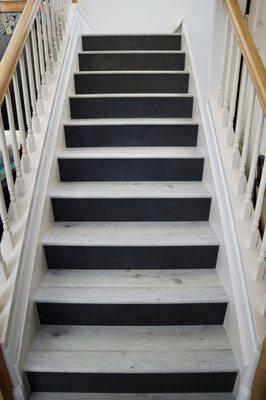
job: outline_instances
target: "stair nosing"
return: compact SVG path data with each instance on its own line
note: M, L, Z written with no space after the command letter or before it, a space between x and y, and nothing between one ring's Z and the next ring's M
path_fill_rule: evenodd
M135 246L140 247L147 246L151 247L194 246L219 246L219 240L208 222L126 222L55 222L44 236L42 242L44 246L101 246L106 246L111 247L115 246L130 247ZM182 232L182 237L179 233Z
M49 197L56 199L60 198L69 199L151 199L162 199L189 198L198 199L211 198L211 195L202 182L195 182L191 181L187 182L134 182L123 181L119 182L61 182L49 191ZM165 192L170 185L174 186L167 192Z
M195 95L194 93L141 93L111 93L111 94L107 92L108 93L94 94L76 94L74 93L69 95L69 99L76 98L81 98L79 99L86 98L184 98L182 97L194 99Z
M97 50L91 50L93 51L87 50L82 50L78 52L78 56L80 54L186 54L186 52L182 50Z
M189 159L203 159L206 157L198 147L184 147L180 146L170 147L151 147L147 146L139 147L128 147L125 146L121 147L85 147L65 148L57 151L56 155L58 159L81 159L79 158L88 159Z

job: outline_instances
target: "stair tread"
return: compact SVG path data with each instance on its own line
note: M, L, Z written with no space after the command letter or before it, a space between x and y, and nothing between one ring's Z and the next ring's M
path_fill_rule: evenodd
M78 246L111 246L115 245L126 246L164 246L219 245L219 242L209 223L205 222L82 222L54 223L52 227L45 236L43 240L43 244L52 246L57 245L65 246L69 245Z
M198 121L194 120L191 118L132 118L116 118L115 120L111 118L100 118L98 119L88 118L86 119L73 119L64 121L64 125L105 125L110 125L114 126L119 125L183 125L181 124L190 125L198 125Z
M77 53L79 54L127 54L184 54L186 53L182 50L82 50Z
M58 158L78 158L89 159L110 158L114 159L119 158L123 159L124 158L132 159L139 158L141 159L152 158L203 158L202 153L199 148L193 147L93 147L87 148L82 147L80 148L67 148L62 150L57 153Z
M30 400L234 400L235 398L232 393L154 393L143 393L145 394L137 393L128 394L120 393L62 393L40 392L31 393Z
M130 75L134 74L139 75L153 75L151 74L158 75L168 75L166 74L175 75L185 75L189 74L189 72L185 70L133 70L114 70L116 71L110 70L92 70L88 71L80 71L74 72L74 76L77 75Z
M112 288L127 287L137 288L146 287L163 287L172 288L192 286L196 287L200 286L204 283L210 287L216 287L221 285L219 278L215 269L204 269L154 270L144 270L146 269L134 270L80 270L76 269L70 270L63 269L59 270L48 270L42 282L42 287L86 287L97 288L114 287Z
M30 372L46 371L53 372L108 373L182 373L186 372L193 373L236 371L237 368L232 351L226 337L223 327L212 326L162 327L115 327L49 326L41 328L32 346L25 364L25 371Z
M75 351L84 349L98 351L105 350L113 351L168 350L225 350L230 350L230 345L223 326L217 325L177 326L93 326L57 325L42 325L31 347L32 350L40 351L45 349L62 351L66 349Z
M202 182L151 182L123 182L120 181L116 182L64 182L60 183L50 191L50 196L53 198L203 198L210 197L210 194Z
M53 271L48 271L40 287L35 296L35 302L58 302L84 304L140 304L161 303L159 304L172 303L180 304L189 303L208 303L227 302L227 295L215 270L141 270L135 271L99 270L95 271L87 270L57 270Z
M70 100L72 98L81 98L79 99L86 98L105 98L103 99L110 98L162 98L191 98L195 97L193 93L111 93L111 94L107 92L108 93L94 94L73 94L69 96Z
M40 303L97 304L184 304L227 303L228 299L224 288L220 283L220 286L209 286L205 285L199 286L189 286L172 288L140 287L106 287L102 288L96 287L91 288L79 287L40 287L35 296L35 302Z

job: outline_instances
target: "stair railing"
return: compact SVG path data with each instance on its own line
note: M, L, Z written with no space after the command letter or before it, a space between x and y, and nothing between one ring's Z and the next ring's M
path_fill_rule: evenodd
M42 122L48 119L47 111L51 105L51 87L55 85L55 72L64 41L64 34L70 11L72 0L28 0L4 55L0 63L0 147L2 158L2 172L5 179L0 184L0 215L3 231L0 249L0 314L11 299L7 294L10 290L10 286L14 286L14 271L9 263L14 263L14 258L20 257L15 251L22 242L20 226L26 224L25 214L21 211L29 207L30 199L29 195L33 190L31 179L31 173L33 169L37 172L36 154L40 154L45 132ZM0 330L0 339L4 337ZM0 325L2 330L2 321L0 317Z
M257 174L257 167L260 154L265 151L262 146L263 138L266 134L265 118L266 110L266 71L251 35L241 9L236 0L223 0L226 12L226 21L221 62L221 70L217 98L217 107L222 111L221 124L226 129L225 145L231 149L230 156L227 161L232 173L237 173L237 184L235 190L238 195L244 196L243 208L238 211L243 221L250 221L250 227L247 245L251 250L258 249L256 276L258 280L263 279L266 267L266 233L265 226L262 227L262 214L265 201L266 177L266 160L259 180Z

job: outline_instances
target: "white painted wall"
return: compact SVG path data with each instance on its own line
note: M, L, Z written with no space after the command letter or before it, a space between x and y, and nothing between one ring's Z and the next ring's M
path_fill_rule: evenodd
M170 33L174 31L183 19L186 27L186 33L191 46L195 62L195 67L198 73L200 88L204 97L206 98L209 76L214 26L215 11L216 3L221 3L221 0L201 0L199 1L191 0L95 0L79 0L79 3L85 5L87 16L94 29L93 33Z

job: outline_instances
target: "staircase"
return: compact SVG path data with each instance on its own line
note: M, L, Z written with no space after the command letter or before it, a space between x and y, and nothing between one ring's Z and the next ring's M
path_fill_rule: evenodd
M50 192L55 223L42 240L48 271L35 296L35 301L41 325L27 357L24 367L34 399L157 400L233 400L233 391L238 369L223 326L228 300L215 268L219 249L219 242L209 222L211 197L202 180L204 157L197 145L198 125L193 119L193 94L189 94L189 74L185 70L185 54L181 49L181 34L141 36L82 36L83 51L78 54L80 71L74 74L75 94L69 98L71 119L64 127L66 148L58 151L58 163L61 182Z

